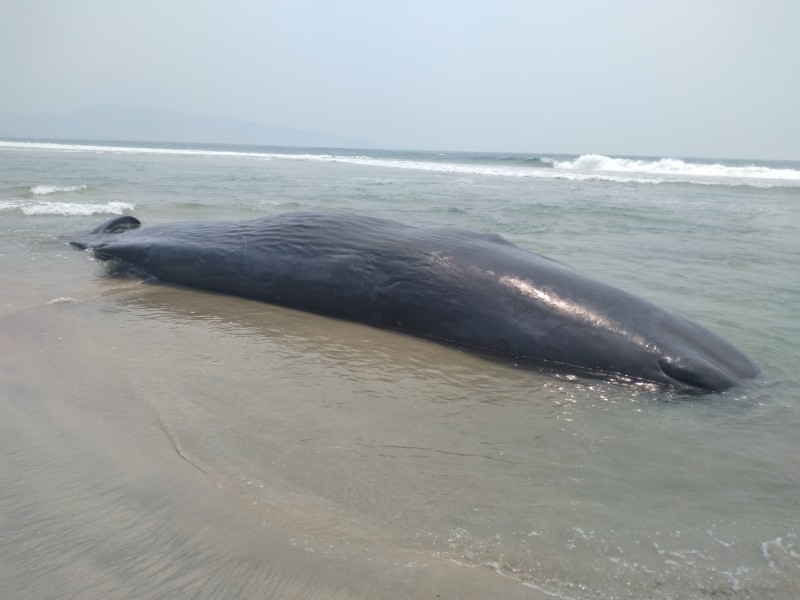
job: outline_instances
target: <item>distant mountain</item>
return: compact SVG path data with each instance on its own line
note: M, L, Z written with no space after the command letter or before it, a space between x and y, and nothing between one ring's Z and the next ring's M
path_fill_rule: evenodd
M102 105L67 114L47 113L28 114L0 113L0 138L84 140L201 143L219 143L288 146L327 147L371 147L369 141L332 134L281 127L268 127L260 124L243 122L223 117L209 117L192 115L174 111L111 105Z

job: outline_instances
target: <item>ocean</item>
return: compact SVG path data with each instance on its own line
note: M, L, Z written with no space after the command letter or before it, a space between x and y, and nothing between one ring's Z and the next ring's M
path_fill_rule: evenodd
M800 589L800 161L778 161L255 147L213 145L0 141L0 578L4 598L437 598L684 599L688 598L797 599ZM180 220L246 219L298 210L354 212L419 225L449 225L492 233L686 315L723 335L750 356L763 371L759 379L725 392L701 396L525 369L401 334L232 297L112 275L66 242L115 215L131 214L147 225Z

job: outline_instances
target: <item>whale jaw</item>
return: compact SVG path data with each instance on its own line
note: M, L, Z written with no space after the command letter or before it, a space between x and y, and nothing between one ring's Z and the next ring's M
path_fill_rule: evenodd
M665 376L677 387L685 387L697 390L713 392L720 392L736 386L742 380L756 377L759 373L758 368L744 356L734 365L723 365L709 359L697 355L689 358L683 357L678 358L666 357L658 359L658 365Z

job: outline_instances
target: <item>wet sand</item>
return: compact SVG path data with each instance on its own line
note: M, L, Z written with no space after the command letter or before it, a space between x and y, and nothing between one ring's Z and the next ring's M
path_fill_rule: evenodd
M0 451L3 455L3 486L0 495L0 546L4 559L0 564L3 598L296 598L536 598L545 596L487 567L469 566L392 543L391 534L365 531L333 509L325 509L280 482L261 481L257 500L231 472L215 473L215 462L224 461L225 441L213 459L194 456L215 444L192 444L192 435L239 438L233 431L196 430L184 437L174 413L188 407L181 402L209 381L165 348L163 361L153 354L151 333L134 331L142 319L116 318L114 302L127 294L134 300L141 292L113 282L106 291L116 297L111 304L100 298L65 301L27 309L0 317L0 385L5 402L0 405ZM206 397L226 392L225 377L214 372L217 385ZM186 292L164 287L167 303ZM230 385L229 394L242 394L243 386ZM209 306L220 305L220 298L208 295ZM166 381L167 371L179 377Z

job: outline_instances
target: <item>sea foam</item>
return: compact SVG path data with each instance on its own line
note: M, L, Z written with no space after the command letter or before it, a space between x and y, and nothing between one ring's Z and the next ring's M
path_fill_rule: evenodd
M16 201L0 201L0 211L19 210L27 216L49 215L72 216L88 216L96 214L106 214L119 215L134 209L135 205L131 203L115 201L100 204L57 202L30 202Z
M76 216L87 216L95 214L122 214L127 210L133 210L135 204L117 201L113 201L102 204L60 203L52 202L45 202L27 205L20 207L24 214L29 215L53 215Z
M86 185L35 185L30 187L31 194L36 195L45 195L60 192L71 192L88 189Z
M750 178L800 181L800 170L772 168L764 166L750 165L727 165L715 163L689 162L680 159L662 158L653 160L626 158L615 158L594 154L585 154L573 160L561 161L550 159L555 168L567 170L586 171L597 171L623 173L641 173L676 176L735 178Z

